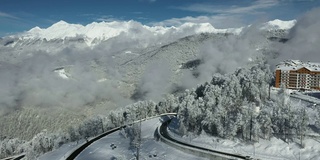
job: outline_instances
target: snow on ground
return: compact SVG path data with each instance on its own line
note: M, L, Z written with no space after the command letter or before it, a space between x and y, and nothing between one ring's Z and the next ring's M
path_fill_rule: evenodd
M318 91L304 91L304 92L291 89L286 89L287 94L290 94L291 99L301 99L303 101L309 102L311 105L311 103L320 104L320 100L319 97L320 92ZM277 94L281 89L279 88L272 87L271 91L271 95L274 100Z
M206 158L197 157L183 152L167 145L164 143L155 140L154 135L156 129L161 123L159 118L155 118L141 123L142 137L142 142L140 152L140 158L145 159L164 160L162 159L171 160L183 159L186 160L205 160ZM134 159L134 154L137 149L130 148L130 139L125 137L118 131L107 136L99 140L92 144L81 153L77 158L77 160L89 160L112 159L123 159L125 160ZM73 143L64 145L59 149L48 153L44 155L39 158L41 160L49 160L64 159L64 155L75 149L76 145ZM116 146L116 148L112 149L112 146Z
M168 127L172 130L169 130L170 135L176 139L191 144L225 152L231 153L235 153L260 159L264 160L278 160L282 159L299 160L320 160L320 138L306 138L304 141L305 147L301 148L299 144L295 143L287 143L280 139L274 137L270 139L270 141L261 139L256 143L247 143L237 139L233 140L234 141L210 136L203 133L199 136L195 136L191 135L180 137L177 133L176 127L177 129L177 122L172 124ZM310 119L310 123L312 124L316 115L315 116L314 108L319 106L315 106L313 102L320 102L320 100L315 98L293 90L287 90L288 94L290 94L290 100L292 104L299 104L297 105L292 105L295 107L305 107ZM277 94L279 89L273 88L270 92L273 99ZM310 135L315 133L308 131ZM315 135L319 136L318 134ZM172 121L175 122L175 120Z
M110 159L114 158L121 159L134 159L134 155L137 150L130 148L130 142L129 138L126 138L118 132L114 132L116 133L111 134L92 144L77 157L78 160L84 160L91 159L89 160L100 159ZM156 141L154 137L154 133L156 129L161 123L158 118L155 118L142 123L141 127L142 133L142 142L140 152L140 159L164 159L168 160L179 159L186 159L184 160L193 159L191 160L198 159L204 159L206 158L201 158L191 155L187 154L169 146L159 141ZM112 149L113 143L116 148Z
M310 138L306 138L304 141L305 147L301 148L297 143L287 143L279 139L272 137L270 141L261 139L256 143L246 143L236 139L233 141L210 136L205 134L196 137L191 135L182 137L169 130L169 132L175 139L179 139L182 141L196 145L217 150L231 153L235 153L256 158L269 160L270 159L274 160L291 159L296 160L301 159L316 160L320 159L320 139ZM87 149L80 154L77 159L110 159L114 158L121 159L134 159L135 149L130 148L130 142L129 138L125 138L120 132L115 132L90 145ZM161 142L155 140L154 135L155 130L161 123L158 117L144 122L142 122L142 133L141 158L144 159L190 159L205 159L190 155L169 146ZM40 157L40 160L49 159L58 159L63 158L63 156L71 151L77 146L74 142L63 146L57 150L48 153ZM297 99L298 98L291 98L291 101L302 104L300 106L305 106L312 105L312 103ZM310 106L306 108L309 113L313 110ZM112 149L112 143L117 148ZM274 89L272 95L275 95L276 91ZM173 124L173 128L177 126Z
M65 159L65 155L68 155L78 147L84 143L86 142L83 140L82 140L77 143L78 142L73 142L62 145L61 147L53 151L47 153L39 157L39 160L54 160Z
M312 139L308 139L304 140L305 148L301 148L298 144L294 143L289 143L289 144L285 142L280 139L275 138L271 138L270 141L261 139L257 142L253 144L246 143L237 139L233 141L210 136L204 133L199 136L192 136L192 135L181 137L173 132L169 130L170 135L179 140L187 143L208 148L220 151L231 153L240 154L245 156L249 156L256 159L267 160L282 160L286 159L295 160L305 159L312 160L316 160L320 159L320 140Z
M270 30L275 29L280 29L287 30L291 28L296 24L296 20L284 21L277 19L270 21L266 23L265 22L265 26L261 28Z
M175 27L173 26L169 27L159 26L148 26L132 20L128 21L124 21L102 22L95 22L88 24L84 26L79 24L70 24L64 21L60 21L47 28L43 28L35 27L30 30L19 35L21 39L44 39L48 40L61 39L70 39L79 40L83 39L87 44L89 46L94 45L94 41L101 40L107 40L118 36L122 34L132 34L132 38L146 38L152 36L162 36L168 34L179 34L183 33L183 37L188 36L193 34L204 33L227 33L231 32L237 34L241 32L242 28L217 29L213 27L210 23L185 23L180 26ZM136 32L142 33L137 35Z
M291 95L290 96L290 102L292 107L294 108L298 107L300 108L304 107L304 108L308 114L309 118L310 124L314 125L316 120L317 114L315 111L317 107L320 107L320 101L319 97L320 93L319 91L305 91L303 92L295 90L290 89L286 89L287 94ZM274 88L274 86L271 90L271 97L272 99L276 99L279 91L281 89L277 88Z

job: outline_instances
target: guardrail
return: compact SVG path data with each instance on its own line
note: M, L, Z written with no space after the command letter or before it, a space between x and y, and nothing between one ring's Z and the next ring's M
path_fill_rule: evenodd
M100 139L110 134L120 130L120 129L124 128L128 125L131 125L137 123L141 121L145 121L146 120L155 118L163 116L172 115L177 115L177 113L165 113L163 114L162 114L145 118L141 119L125 125L123 125L119 127L114 128L91 139L86 143L80 146L76 149L69 155L67 156L66 160L72 160L76 158L81 152L91 144Z
M139 122L158 117L170 115L177 115L177 113L165 113L163 114L162 114L145 118L133 122L125 125L123 125L119 127L114 128L103 133L89 140L88 141L77 148L68 155L67 156L66 160L72 160L76 158L81 152L91 144L96 141L104 137L121 129L121 128L125 128L127 125L131 125ZM5 158L0 160L19 160L25 157L25 153L22 153L22 154Z
M171 119L167 121L163 123L162 123L160 127L158 127L158 131L157 131L159 135L161 140L169 145L178 149L189 153L195 155L211 159L222 160L226 160L231 158L244 159L252 159L248 156L246 156L235 154L209 149L202 147L193 145L180 141L177 140L173 138L168 134L167 127L168 125L171 121Z
M12 156L13 157L8 157L0 160L19 160L25 157L25 153L21 153L23 154Z
M122 126L120 127L118 127L110 130L93 138L88 141L79 147L70 154L66 159L67 160L72 160L76 158L81 152L91 144L96 141L104 137L105 136L106 136L119 130L124 127Z
M319 105L319 99L316 98L308 95L298 94L300 95L292 94L289 96L300 100L306 101L306 102L315 104Z
M182 150L191 154L200 156L201 157L206 157L212 159L223 160L232 158L245 159L250 159L250 157L218 151L202 147L196 146L176 140L171 137L170 136L167 131L167 125L171 122L171 118L169 120L163 123L157 131L159 136L162 141L178 149ZM163 116L166 116L171 115L176 117L177 113L165 113L159 115L145 118L135 121L131 123L114 128L103 133L89 140L88 141L77 148L66 157L66 160L71 160L75 159L78 155L90 145L96 141L110 134L120 130L120 129L124 128L128 125L130 125L143 121ZM18 160L22 159L25 155L26 154L22 154L14 157L9 157L2 160Z

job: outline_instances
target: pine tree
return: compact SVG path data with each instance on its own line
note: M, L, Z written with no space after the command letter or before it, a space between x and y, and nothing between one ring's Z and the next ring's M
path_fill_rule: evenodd
M270 140L270 139L272 135L272 122L270 116L271 116L269 112L270 111L264 110L263 109L257 118L261 128L261 133L263 134L263 138L266 139Z
M304 149L303 139L305 135L307 128L307 127L309 123L309 117L307 113L306 112L305 108L301 108L303 109L300 109L299 113L300 117L299 129L300 137L300 144Z

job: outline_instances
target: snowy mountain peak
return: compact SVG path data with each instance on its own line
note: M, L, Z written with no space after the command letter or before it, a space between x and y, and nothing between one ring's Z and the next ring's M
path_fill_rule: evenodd
M56 23L51 26L63 26L68 25L70 24L62 20L61 20Z
M296 20L284 21L277 19L270 21L264 24L265 25L261 28L269 30L279 29L282 29L286 30L290 29L296 24Z
M220 29L216 29L209 23L185 23L180 26L176 27L152 26L147 26L135 21L131 20L129 21L97 22L90 23L84 26L79 24L70 24L64 21L60 21L47 28L41 29L43 28L36 27L22 34L20 38L23 39L48 39L46 40L71 38L80 36L84 38L86 43L91 47L93 40L106 40L119 35L122 33L129 35L134 38L139 39L147 38L149 36L160 36L166 34L174 35L175 34L181 35L176 37L178 37L201 33L207 32L212 33L219 33L232 32L236 30Z
M82 25L78 24L70 24L62 20L60 20L60 21L54 24L48 28L47 29L55 31L63 29L71 30L69 29L72 28L77 29L82 27Z
M98 22L94 22L86 25L76 24L71 24L61 20L58 22L47 28L43 28L37 27L33 28L28 31L17 36L21 39L44 39L49 40L58 39L75 38L80 37L84 39L85 43L89 46L93 46L97 44L101 41L107 40L111 38L119 36L120 34L124 34L130 38L140 41L150 41L150 39L161 39L161 36L169 35L173 38L176 37L177 39L186 36L202 33L230 33L239 34L243 28L239 28L217 29L209 23L194 23L188 22L178 26L164 27L166 26L150 26L144 25L139 22L131 20L129 21ZM282 21L276 18L275 20L264 23L261 28L263 30L290 29L296 22L296 20L288 21Z

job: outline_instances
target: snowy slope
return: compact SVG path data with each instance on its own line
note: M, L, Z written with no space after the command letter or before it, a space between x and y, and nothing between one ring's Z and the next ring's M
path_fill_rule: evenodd
M277 19L264 23L262 29L269 30L274 30L278 29L283 30L288 30L292 28L296 23L296 20L284 21Z
M279 138L273 137L269 140L264 139L260 139L256 142L246 142L237 138L235 138L232 140L225 139L209 135L204 132L199 135L188 134L182 137L178 134L180 129L177 129L177 122L169 124L169 134L176 139L183 142L194 145L229 153L238 154L242 155L249 156L255 159L268 160L301 159L315 160L320 158L320 147L319 149L320 142L318 138L314 137L309 137L305 138L304 143L305 147L302 148L298 143L294 142L285 142Z
M131 35L135 38L140 39L145 34L138 34L141 33L145 33L149 36L162 36L166 34L179 34L185 36L195 34L208 32L211 33L219 33L232 32L236 33L242 30L240 29L215 29L211 24L207 23L202 23L198 24L194 23L186 23L180 26L176 27L150 26L144 25L138 22L130 20L132 21L126 21L120 22L116 21L112 22L95 22L88 24L84 26L79 24L70 24L64 21L60 21L45 29L40 28L36 27L18 36L22 39L44 39L48 40L59 39L64 39L72 37L84 37L85 41L89 46L93 45L94 40L98 40L103 41L120 35L121 34L126 34Z
M92 159L130 159L134 158L134 154L136 150L130 147L130 142L129 138L125 138L123 135L118 132L116 132L98 141L91 145L76 158L79 160ZM160 124L159 118L154 118L156 119L146 121L142 123L142 127L141 129L142 133L141 138L142 136L142 142L140 152L141 150L140 157L142 159L165 159L169 160L180 159L197 159L201 160L206 158L200 158L192 155L186 154L165 144L154 139L154 132ZM109 145L113 144L118 147L114 149Z
M2 47L7 49L1 52L0 61L2 67L8 71L8 76L0 77L12 80L17 84L7 84L11 89L0 91L5 95L11 93L18 96L18 93L27 91L28 95L24 101L27 101L30 95L30 102L35 105L41 102L41 106L48 106L47 100L38 96L50 96L52 100L54 107L70 108L71 106L82 110L76 114L89 116L98 113L106 113L113 108L120 107L133 102L129 99L137 88L141 88L150 93L146 98L156 98L161 99L161 94L167 92L172 83L177 82L181 79L181 73L171 74L179 69L180 64L196 58L199 52L199 47L206 41L212 39L220 40L222 38L226 38L222 35L206 34L187 37L163 46L149 47L143 49L139 48L135 48L135 43L120 42L118 45L115 39L111 39L96 46L96 49L76 49L69 47L62 51L52 55L52 52L44 52L38 50L50 48L60 48L65 44L62 42L52 43L48 42L36 44L32 44L34 48L20 50L9 47ZM12 135L26 139L31 138L33 133L24 133L16 132L14 127L6 123L0 123L0 132L7 135ZM7 122L18 123L18 116L29 114L28 110L22 110L21 112L13 113L5 117L0 117L0 120L11 119ZM45 128L49 131L53 131L58 127L65 129L68 125L61 126L52 122L50 126L40 124L33 132L38 132ZM164 74L168 73L168 76L148 76L162 70ZM77 116L72 117L64 114L61 118L65 121L71 120ZM156 87L152 88L147 88L155 84L162 85L160 89ZM52 118L39 113L39 116L45 119ZM161 62L167 64L161 66L153 65ZM27 107L22 104L21 108ZM44 87L36 87L40 85Z
M132 20L130 21L124 21L102 22L94 22L86 25L76 24L70 24L64 21L60 21L47 28L43 28L35 27L26 32L16 35L9 37L17 37L21 40L40 39L45 39L48 41L56 39L77 38L83 38L87 45L91 46L95 44L100 41L104 41L117 36L121 34L125 34L130 35L135 39L147 38L151 36L160 37L165 37L172 34L179 38L195 34L204 33L230 33L239 34L243 28L216 29L209 23L185 23L179 26L163 27L165 26L150 26L144 25L138 22ZM275 20L267 22L262 25L261 29L270 30L282 29L286 30L292 28L296 21L297 20L286 21L282 21L276 18Z
M137 98L152 99L156 101L162 98L163 94L172 92L175 86L184 83L188 87L193 87L201 82L192 79L191 71L179 68L184 64L190 61L201 58L201 53L205 52L210 53L217 52L222 57L228 57L232 63L236 63L240 60L232 58L238 56L224 53L238 53L238 46L243 46L243 37L239 42L236 37L229 39L231 33L239 34L242 29L215 29L210 23L186 23L178 27L147 26L134 21L122 22L95 22L87 25L71 24L61 21L47 28L36 27L24 33L0 39L0 66L1 80L4 89L0 91L0 95L8 98L0 98L0 103L5 104L5 110L10 110L17 107L16 103L19 102L19 110L27 106L31 108L35 106L46 108L54 107L69 108L82 108L74 117L63 115L60 119L67 121L82 115L81 113L91 113L86 115L91 115L108 112L112 108L123 106L132 102L131 96L138 91L146 95ZM22 134L6 123L0 123L0 133L27 139L32 137L34 133L26 133ZM11 119L6 122L19 123L16 117L30 114L27 109L7 116L0 117L0 121ZM50 127L40 124L33 132L39 132L45 128L52 131L60 127L68 127L57 123L51 123ZM230 67L221 63L224 59L220 61L207 62L217 66ZM50 117L39 114L46 121L52 121ZM219 50L214 50L214 46L221 46ZM264 48L260 43L258 48ZM253 43L259 42L254 38ZM246 50L242 53L250 53ZM239 59L245 59L243 55ZM254 48L255 44L249 46ZM49 100L43 97L50 97Z
M150 120L142 122L141 125L142 140L140 152L140 159L153 159L157 160L161 159L174 160L178 159L193 160L195 159L200 160L205 160L206 158L197 157L193 155L187 154L181 151L167 145L159 141L156 141L154 137L154 133L156 129L161 123L158 117ZM109 159L134 159L134 154L136 150L130 146L130 138L125 138L119 131L114 133L113 133L92 144L81 153L76 159L81 160L92 159L90 160ZM64 159L64 155L70 150L72 146L70 144L41 156L39 159L42 160L60 159ZM116 148L111 147L113 143Z

